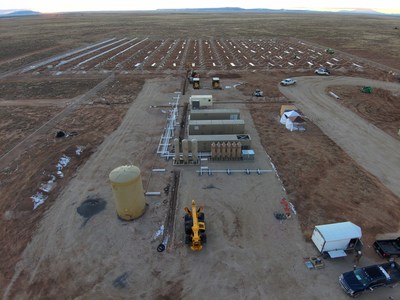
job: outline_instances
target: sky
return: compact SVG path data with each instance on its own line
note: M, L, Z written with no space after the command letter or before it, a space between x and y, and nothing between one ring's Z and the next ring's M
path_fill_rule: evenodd
M107 11L116 10L120 11L129 10L147 10L171 8L200 8L223 7L258 8L283 9L296 9L319 10L334 11L355 8L372 9L379 12L388 13L400 13L400 0L295 0L278 1L266 0L206 0L196 1L168 0L160 1L149 0L145 1L133 0L38 0L0 0L0 10L15 9L27 9L37 11L44 13L57 12L86 11Z

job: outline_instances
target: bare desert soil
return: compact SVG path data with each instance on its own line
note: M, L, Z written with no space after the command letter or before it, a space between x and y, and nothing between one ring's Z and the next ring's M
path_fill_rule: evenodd
M0 69L4 71L10 70L59 53L111 37L149 37L157 39L208 39L212 38L235 39L296 38L344 51L399 69L400 55L397 50L400 46L399 41L400 30L394 29L399 26L397 17L365 15L293 14L239 14L234 17L230 14L200 14L127 13L125 14L101 13L74 14L62 15L47 15L39 17L29 17L21 19L1 19L0 36L2 40L2 46L0 52L0 62L4 62ZM187 24L197 24L195 28Z
M400 116L398 113L400 104L399 97L400 99L400 94L395 92L372 87L373 89L373 94L362 93L361 90L362 86L344 86L336 87L334 86L330 89L337 91L340 95L341 98L340 103L348 108L364 119L390 135L395 139L399 139L400 120Z
M106 92L101 92L67 116L57 121L54 127L47 131L40 133L29 139L29 148L25 149L20 156L14 159L3 168L0 175L2 200L0 204L3 217L1 219L1 236L3 241L11 241L3 243L1 259L2 276L1 280L4 285L4 280L11 275L11 271L34 231L36 223L44 213L43 209L32 211L32 201L30 197L36 193L41 184L47 182L56 171L56 166L60 158L64 154L71 157L71 162L64 170L64 178L57 180L56 185L47 200L49 204L54 201L81 164L85 162L101 143L105 137L118 127L126 111L127 103L131 103L143 84L137 77L134 81L123 76L116 79L114 84L110 86L111 95ZM42 107L34 106L18 105L2 106L1 111L4 115L2 123L2 161L9 150L27 137L62 108L53 105ZM78 135L59 139L55 138L55 133L60 130L67 132L76 132ZM57 104L58 100L56 95L44 91L48 97L53 97L53 103ZM78 156L75 152L79 145L83 148L82 154ZM124 90L116 89L120 84L124 85ZM32 100L28 93L27 97L32 103L40 100ZM104 103L106 98L108 103ZM87 90L83 89L83 93Z
M308 271L302 259L318 253L309 241L312 228L318 224L350 220L362 227L366 252L360 264L365 265L382 261L370 248L377 235L397 236L399 231L400 174L399 141L399 63L397 19L388 17L321 15L322 24L314 15L250 14L235 18L228 14L207 16L199 14L69 14L29 18L0 20L0 174L0 238L0 290L4 299L105 298L149 299L214 298L289 299L296 295L300 299L347 299L337 283L338 274L353 268L353 256L334 261L327 260L325 269ZM192 93L214 95L216 108L240 108L257 157L254 162L202 162L214 170L256 168L278 171L259 175L217 173L199 176L195 166L178 167L156 155L157 146L165 124L170 102L182 91L180 112ZM122 222L116 216L108 175L114 167L134 163L141 168L145 191L160 191L175 184L177 190L147 198L146 214L132 222ZM209 242L201 253L192 253L183 242L183 209L192 199L205 207ZM280 105L289 103L297 105L306 118L306 132L289 132L279 122ZM57 164L64 154L71 159L43 204L34 210L31 197L57 173ZM294 204L298 214L291 219L281 222L275 219L273 212L282 212L280 201L284 196ZM188 68L197 68L202 79L202 90L196 91L184 84ZM94 216L85 218L77 213L85 200L93 200L102 205ZM399 299L398 289L383 289L367 295L364 299ZM331 64L333 77L314 77L314 67ZM279 81L287 77L297 77L296 87L279 87ZM212 76L221 76L222 90L210 90ZM168 239L166 252L158 253L155 249L164 237ZM362 94L359 90L362 85L374 86L374 94ZM267 96L260 98L250 96L256 87L262 89ZM155 234L162 224L167 228L163 237ZM326 47L336 48L334 56L324 53ZM54 136L59 131L73 134L60 138ZM339 101L327 94L332 90L341 97ZM166 173L150 172L154 168L166 168ZM194 22L201 32L191 29Z
M393 231L394 222L398 223L399 215L396 208L399 204L399 198L395 195L373 176L372 176L361 167L328 137L316 126L311 122L307 122L305 132L301 133L288 131L284 126L279 123L279 111L282 103L263 103L250 105L253 118L265 149L272 159L280 174L290 200L295 204L299 213L299 218L305 239L309 241L314 225L351 220L363 228L364 236L363 240L368 245L372 244L376 235L380 233Z

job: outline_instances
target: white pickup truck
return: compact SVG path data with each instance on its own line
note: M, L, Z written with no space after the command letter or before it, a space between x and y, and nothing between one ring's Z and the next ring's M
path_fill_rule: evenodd
M296 84L296 80L295 80L291 78L287 78L283 80L279 83L283 86L295 85Z

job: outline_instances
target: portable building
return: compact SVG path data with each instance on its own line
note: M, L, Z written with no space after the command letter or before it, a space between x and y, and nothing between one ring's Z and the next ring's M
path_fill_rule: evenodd
M211 107L213 104L213 96L211 95L192 95L190 98L190 103L192 107L192 109L198 109L202 108Z
M238 109L204 109L200 110L192 110L190 113L190 120L236 120L240 119L240 110Z
M245 124L244 120L189 120L188 129L189 135L210 135L231 134L243 134L245 131Z
M311 238L320 253L327 257L335 258L338 257L342 257L347 255L345 251L353 250L362 245L361 241L362 233L360 227L351 222L340 222L342 223L337 223L321 225L315 226L313 233Z

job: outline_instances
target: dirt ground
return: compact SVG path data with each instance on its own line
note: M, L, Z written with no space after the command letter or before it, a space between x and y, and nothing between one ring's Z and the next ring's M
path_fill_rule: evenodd
M86 298L107 297L111 298L178 299L201 294L204 300L213 296L288 299L294 294L303 299L318 299L322 298L347 299L337 283L338 274L352 268L352 255L340 261L326 261L325 269L311 272L304 266L303 257L317 254L312 244L305 241L300 228L310 211L321 214L321 219L310 219L309 223L320 221L335 221L339 218L324 213L328 203L317 212L313 196L319 196L315 190L301 198L302 184L314 184L315 177L308 178L295 187L301 190L295 195L290 184L294 177L281 176L294 171L277 165L284 186L274 172L261 175L234 174L230 176L224 173L200 176L196 173L197 167L173 167L171 163L156 157L155 151L166 116L159 107L168 103L182 82L178 77L147 81L139 95L130 107L120 127L106 138L97 150L79 170L47 212L31 242L26 249L5 292L5 298L44 299L56 297L69 298ZM180 170L178 198L174 226L165 252L159 253L155 250L162 237L155 234L165 222L168 211L168 195L147 198L146 213L134 222L123 222L117 219L107 175L115 167L126 163L133 163L141 167L145 191L160 191L172 181L171 170ZM255 162L230 162L229 167L233 169L250 168L273 169L264 148L274 157L285 162L270 147L265 133L275 126L280 135L294 135L281 129L277 123L277 111L280 103L251 103L246 95L235 89L212 92L222 104L215 103L218 108L231 107L241 109L241 115L246 121L246 130L252 137L252 146L257 154ZM325 168L324 161L331 167L319 186L321 195L332 185L330 179L338 180L333 162L339 158L344 162L337 167L343 169L340 175L354 169L354 178L360 178L354 185L364 185L372 191L385 191L384 187L375 187L376 180L358 167L332 142L321 133L313 124L308 132L298 134L298 142L309 145L313 143L334 149L328 158L321 158L317 147L311 154L323 161L316 165L308 164L308 168ZM209 242L201 253L193 253L183 242L183 207L189 205L192 198L205 208ZM277 221L272 213L283 211L279 200L286 195L283 186L288 187L290 201L295 201L299 216L283 222ZM104 209L85 219L76 212L83 202L91 198L106 202ZM396 296L395 290L382 289L364 298ZM213 170L226 169L227 163L205 162ZM367 264L377 260L376 256L366 255L362 262ZM284 147L292 153L298 150L295 143ZM340 209L331 196L324 199L334 207ZM151 173L152 168L166 168L166 173ZM267 126L256 124L265 120L264 110L268 113ZM227 86L235 85L237 79L225 80ZM349 193L360 192L347 187L342 188ZM229 99L237 99L237 103L227 103ZM181 101L187 101L189 95L185 95ZM304 168L303 173L314 173ZM308 208L304 202L313 203ZM313 137L302 140L308 134ZM197 280L200 272L203 280ZM255 116L253 125L251 115ZM277 139L276 131L272 136Z
M400 93L389 91L379 88L373 88L373 93L371 94L360 92L362 86L333 86L329 88L338 92L341 98L340 103L345 106L358 115L369 122L390 135L394 138L399 140L400 118Z
M0 36L3 44L0 50L0 70L4 72L62 52L103 39L120 36L135 37L149 37L159 39L186 39L233 38L237 39L284 38L294 37L347 52L379 62L395 68L400 69L400 53L396 50L400 47L399 30L394 29L399 26L397 17L369 15L364 14L360 15L320 14L313 13L295 14L276 13L266 14L239 14L235 17L231 14L206 14L198 13L194 14L140 13L72 13L64 15L54 14L49 14L41 16L0 20ZM187 24L197 24L196 28ZM41 31L40 37L36 34Z
M399 204L399 199L373 176L368 173L352 159L314 124L309 120L305 126L307 131L301 133L288 131L279 121L279 112L282 104L289 103L271 103L249 104L255 124L264 147L278 170L289 197L299 212L299 218L305 240L310 240L313 227L317 224L333 223L350 220L362 227L364 235L363 240L367 246L371 246L377 234L392 231L399 225L396 220L400 219L396 208ZM384 199L384 205L376 199ZM373 250L368 255L374 256Z
M85 162L101 143L105 137L118 127L127 109L127 105L132 102L142 85L141 79L136 77L134 81L129 78L122 76L116 79L110 89L113 93L101 92L67 116L57 121L56 125L48 131L41 132L24 152L1 170L0 177L2 200L0 206L2 213L0 224L2 241L10 241L3 243L1 259L1 269L0 285L4 287L6 280L12 276L12 270L20 255L25 248L36 228L37 223L75 173L81 164ZM27 106L23 103L19 105L14 104L9 106L2 106L1 112L4 113L2 120L2 156L17 143L25 139L29 134L63 108L56 106ZM56 165L63 154L71 157L71 162L63 171L64 177L57 180L54 188L42 208L32 211L33 205L30 197L36 193L41 185L49 180L57 171ZM76 132L76 135L58 139L54 136L59 129L68 132ZM48 94L54 104L58 103L57 95ZM78 146L83 148L82 154L78 156L75 152ZM25 95L31 102L42 101L30 99L30 94ZM123 90L115 89L121 85L125 85ZM85 94L86 89L80 90ZM12 100L17 102L21 100ZM47 111L52 113L43 113Z
M0 20L1 24L0 73L0 227L0 290L4 299L103 298L151 299L212 298L289 299L296 295L301 299L347 299L337 283L338 274L353 268L353 256L333 261L327 260L325 269L308 271L302 259L318 253L309 240L313 225L350 220L363 228L365 251L361 265L382 262L370 248L374 238L382 236L397 236L399 231L399 136L399 85L391 67L399 68L397 31L392 30L397 18L324 17L325 21L336 28L334 34L325 37L326 29L309 22L310 16L276 15L268 19L261 15L248 15L235 22L226 15L214 15L212 24L200 14L195 16L162 15L124 15L117 19L114 14L87 15L71 14L62 18L55 16L21 19L17 26L14 20ZM201 91L194 91L190 86L181 100L182 105L192 93L214 94L217 108L239 108L246 122L246 131L251 135L256 156L256 161L228 163L230 168L242 169L247 168L273 169L270 158L278 173L199 176L196 167L174 167L155 153L165 121L169 102L182 88L186 70L164 70L162 65L152 69L152 61L169 61L179 54L182 69L191 58L210 66L207 55L212 54L219 67L214 70L202 69L202 77L220 76L223 90L210 90L210 82L203 81ZM282 67L271 71L263 67L250 71L246 60L231 49L252 52L238 40L238 36L272 42L285 20L290 20L287 32L279 35L281 45L288 47L287 38L305 39L311 45L337 46L346 68L334 68L330 78L314 77L313 69ZM160 191L173 182L174 172L180 170L176 212L173 224L168 223L173 192L147 198L146 214L133 222L121 222L116 216L108 175L114 167L133 163L141 168L144 190ZM125 66L110 73L117 61L90 61L85 70L71 69L68 74L58 74L45 64L38 70L20 74L43 59L98 42L111 36L149 36L149 23L158 30L139 52L119 57ZM183 244L182 207L189 205L192 197L205 207L209 241L202 253L193 253ZM306 116L306 132L289 132L278 122L280 105L294 102ZM31 197L56 174L58 163L63 154L71 158L43 205L34 210ZM298 215L282 223L275 219L273 213L282 211L281 197L289 199L297 209ZM172 226L166 251L158 254L155 249L163 237L155 235L161 225ZM383 289L363 297L367 299L400 299L397 289ZM188 27L188 19L206 23L214 25L199 36ZM94 215L83 217L78 213L86 200L99 204ZM298 87L279 88L278 82L287 77L298 77ZM235 62L244 67L237 71L221 53L229 48ZM359 87L368 83L375 88L372 95L359 94ZM212 169L226 169L227 163L204 162ZM218 51L208 52L205 41L216 49L215 36L221 44ZM267 95L259 99L250 95L258 87ZM330 88L340 96L340 101L326 95ZM61 138L54 137L59 130L74 134ZM363 55L367 60L350 56L340 50ZM353 61L367 63L365 68L352 67ZM175 47L169 56L162 55L169 45ZM167 168L165 173L150 172L154 168ZM139 59L144 62L142 69L134 67ZM32 32L47 32L38 39ZM181 53L185 42L191 46ZM164 25L167 19L175 30ZM381 66L375 62L386 63L389 67Z

